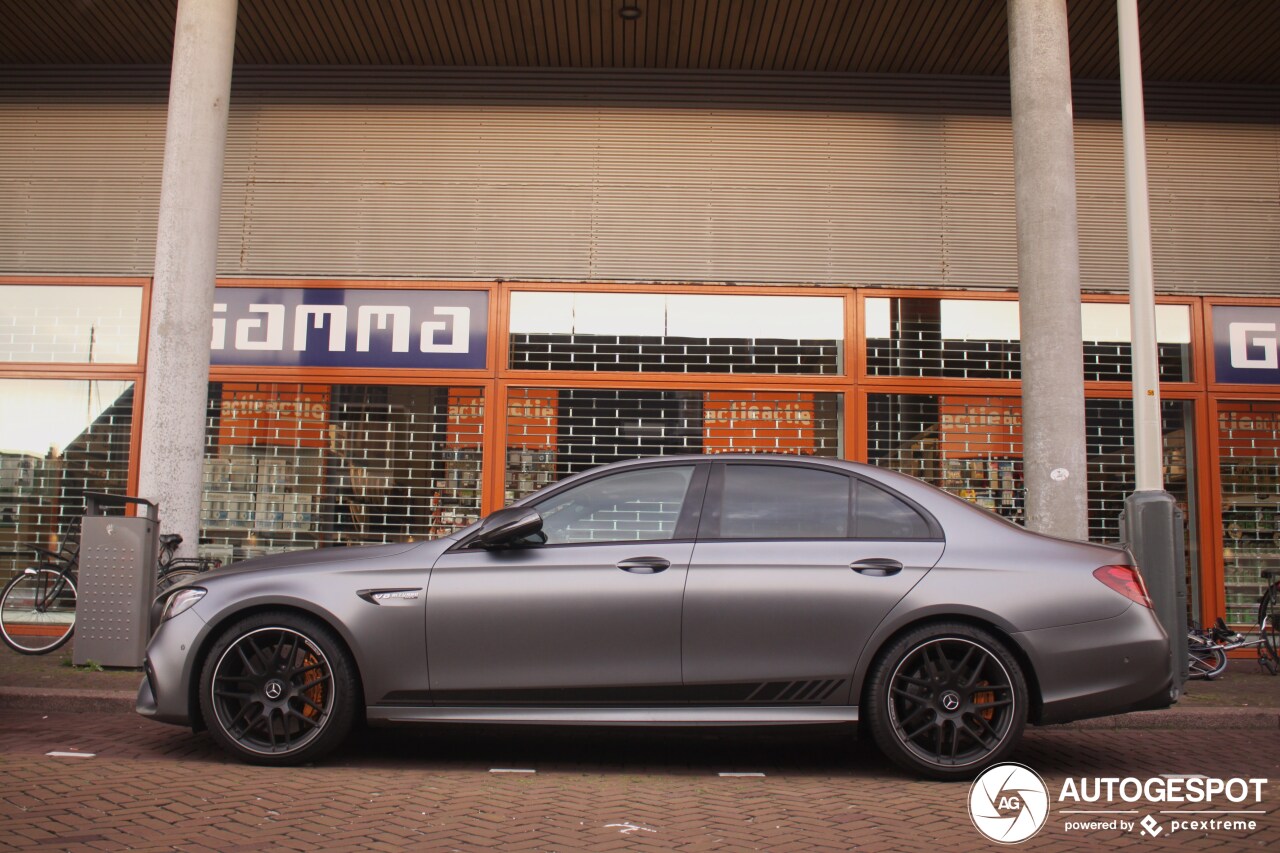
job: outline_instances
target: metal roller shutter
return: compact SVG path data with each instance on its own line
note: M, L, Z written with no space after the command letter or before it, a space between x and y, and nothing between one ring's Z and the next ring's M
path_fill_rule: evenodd
M564 74L555 72L402 74L389 70L248 69L237 74L227 151L219 267L222 275L396 278L758 282L987 288L1016 288L1016 240L1007 95L998 82L820 75ZM0 99L0 273L147 273L151 269L163 138L163 90L156 75L93 81L107 97L89 96L52 70L42 78L28 68L22 95ZM1280 125L1159 121L1148 128L1157 287L1163 292L1273 294L1280 279ZM1092 117L1076 121L1083 285L1090 290L1122 290L1127 286L1119 123ZM1106 112L1108 91L1082 85L1082 114Z

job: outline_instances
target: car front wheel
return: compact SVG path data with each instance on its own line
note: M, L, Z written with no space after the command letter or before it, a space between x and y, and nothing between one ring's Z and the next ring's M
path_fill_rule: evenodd
M879 656L869 675L865 714L877 745L892 761L911 771L938 779L972 779L981 769L1005 759L1016 746L1026 722L1028 701L1025 679L1017 661L999 640L985 630L962 623L924 625L899 637Z
M354 666L345 648L328 628L315 620L292 613L261 613L238 621L222 634L205 660L200 681L200 704L208 730L221 746L246 762L268 765L295 765L317 759L337 746L346 737L355 719L358 687Z

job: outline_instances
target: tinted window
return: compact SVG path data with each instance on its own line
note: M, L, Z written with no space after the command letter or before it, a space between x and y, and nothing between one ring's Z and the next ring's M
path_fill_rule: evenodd
M914 539L931 538L930 527L925 518L906 502L884 490L865 482L860 482L858 489L857 518L857 537L865 539Z
M629 471L599 478L559 493L535 506L545 519L542 530L547 537L547 544L653 540L672 539L693 472L693 466L672 466L647 470Z
M758 538L781 539L812 538L843 538L847 536L850 511L850 479L844 475L810 468L772 465L725 465L719 538Z

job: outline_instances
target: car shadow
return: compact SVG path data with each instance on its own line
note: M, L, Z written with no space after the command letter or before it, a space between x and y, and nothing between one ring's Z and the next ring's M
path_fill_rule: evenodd
M444 724L426 727L368 727L355 732L342 747L323 761L328 766L407 767L430 771L513 769L532 769L544 772L615 774L666 774L751 773L830 776L873 772L877 775L894 772L873 745L858 738L849 726L674 728L527 726Z

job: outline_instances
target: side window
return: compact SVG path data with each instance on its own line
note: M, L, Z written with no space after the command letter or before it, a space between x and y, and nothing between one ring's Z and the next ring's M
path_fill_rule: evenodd
M849 532L851 479L838 473L799 466L726 464L724 470L719 539L758 539L845 538Z
M927 520L906 502L884 490L864 481L859 481L856 518L856 536L861 539L924 539L931 538L930 526Z
M596 542L667 540L673 538L693 473L693 466L667 466L653 469L622 472L593 480L559 493L535 505L544 520L542 531L546 536L548 545Z

